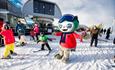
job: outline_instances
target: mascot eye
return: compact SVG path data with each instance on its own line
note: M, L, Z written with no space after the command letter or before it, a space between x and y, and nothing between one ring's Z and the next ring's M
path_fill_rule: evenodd
M67 28L71 28L72 26L72 24L67 24Z
M62 25L60 23L59 27L62 28Z

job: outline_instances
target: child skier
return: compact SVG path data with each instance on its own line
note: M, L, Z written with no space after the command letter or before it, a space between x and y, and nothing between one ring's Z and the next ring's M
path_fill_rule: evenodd
M69 59L69 57L70 51L74 50L74 52L76 48L76 44L77 44L75 39L78 38L79 38L82 43L82 39L81 35L77 34L74 32L78 26L79 24L79 22L77 16L74 16L70 14L67 14L63 16L59 21L59 28L61 32L58 32L54 34L57 36L61 36L60 45L59 44L60 49L59 54L58 52L55 56L55 58L60 59L63 61L61 62L67 63Z
M2 28L2 31L0 33L3 37L4 39L5 48L2 59L6 59L11 58L10 54L15 54L16 56L16 53L14 53L14 47L15 45L14 44L15 40L12 29L6 24L4 24Z
M45 44L48 49L50 54L51 50L51 49L49 45L47 40L51 41L56 39L50 38L49 38L43 33L45 32L41 32L39 38L39 40L37 42L41 44L41 50L46 50L44 48Z
M18 21L18 22L16 26L16 32L18 33L18 37L19 39L20 45L24 46L26 43L25 34L26 26L22 23L20 22L22 21Z
M34 32L36 37L36 42L38 40L38 36L40 33L39 25L36 23L35 22L33 29Z

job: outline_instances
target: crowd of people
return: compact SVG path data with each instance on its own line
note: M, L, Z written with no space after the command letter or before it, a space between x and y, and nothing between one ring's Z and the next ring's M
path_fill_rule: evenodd
M4 22L2 18L0 21L0 33L1 39L0 37L1 41L0 39L0 44L4 44L5 48L2 58L11 58L10 54L11 56L12 54L15 55L13 54L17 55L18 54L14 52L15 44L15 38L13 30L9 22ZM22 21L18 21L16 25L15 31L18 33L18 37L20 45L21 46L22 46L26 45L27 41L26 43L25 31L26 33L26 26L22 23L20 22ZM38 35L40 34L39 27L37 23L35 23L32 29L34 35L32 35L32 33L30 30L30 35L33 36L33 39L35 40L36 39L37 42L38 40ZM34 36L36 37L35 39Z

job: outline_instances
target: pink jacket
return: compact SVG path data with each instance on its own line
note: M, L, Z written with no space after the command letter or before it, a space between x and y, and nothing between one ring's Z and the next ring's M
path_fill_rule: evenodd
M39 27L37 26L35 26L34 29L33 29L35 34L39 33L40 31L39 32Z

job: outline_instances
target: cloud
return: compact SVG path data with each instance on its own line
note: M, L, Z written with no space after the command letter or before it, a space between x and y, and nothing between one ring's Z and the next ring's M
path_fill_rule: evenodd
M60 7L60 8L62 12L62 14L70 13L71 14L78 15L80 22L80 24L85 24L90 26L91 25L95 24L104 23L102 24L106 27L109 26L113 23L113 19L115 19L115 9L114 11L115 5L115 0L108 0L110 1L106 0L62 0L64 1L60 0L48 0L54 2Z

